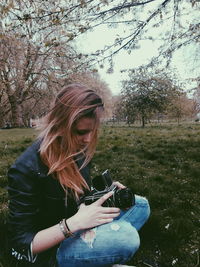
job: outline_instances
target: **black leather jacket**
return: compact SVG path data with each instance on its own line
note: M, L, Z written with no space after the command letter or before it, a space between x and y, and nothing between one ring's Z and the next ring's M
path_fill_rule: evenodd
M65 192L57 180L48 174L48 168L42 162L38 151L40 146L40 141L36 141L33 145L28 148L17 160L11 167L8 172L8 178L9 184L8 188L9 198L9 238L11 246L11 252L21 265L19 266L55 266L55 257L57 247L51 249L38 255L35 260L31 252L31 243L36 233L41 230L56 224L63 218L68 218L77 212L77 206L76 202L72 196L67 196L67 206L66 201ZM80 171L90 187L90 182L89 167L87 166ZM76 163L81 166L83 159L81 159Z

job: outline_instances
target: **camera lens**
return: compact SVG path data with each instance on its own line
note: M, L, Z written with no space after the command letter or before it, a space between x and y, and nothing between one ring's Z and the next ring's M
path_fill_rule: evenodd
M134 196L132 192L129 188L123 188L125 189L120 189L116 191L115 196L116 206L122 209L125 209L131 207L134 203L133 204Z

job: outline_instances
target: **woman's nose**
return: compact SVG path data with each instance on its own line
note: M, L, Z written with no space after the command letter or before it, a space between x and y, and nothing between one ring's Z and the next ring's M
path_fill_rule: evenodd
M85 143L89 143L91 140L91 135L93 134L90 133L88 133L84 135L83 138L83 142Z

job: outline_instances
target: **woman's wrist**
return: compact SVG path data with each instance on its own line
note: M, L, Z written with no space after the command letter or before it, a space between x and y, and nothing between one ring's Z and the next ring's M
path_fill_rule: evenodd
M72 234L80 230L82 230L81 226L79 222L79 221L76 220L76 216L75 215L71 217L67 219L66 218L66 223L69 229Z
M70 229L68 225L67 219L64 219L65 226L67 230L67 232L69 236L73 236L73 234Z
M67 238L73 235L73 234L70 230L66 222L66 219L62 219L59 223L59 226L60 230L64 236L66 238Z

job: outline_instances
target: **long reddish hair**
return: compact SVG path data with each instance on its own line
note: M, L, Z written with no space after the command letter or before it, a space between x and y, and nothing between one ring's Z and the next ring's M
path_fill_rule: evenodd
M97 140L97 135L100 119L101 112L103 108L102 99L92 90L80 84L70 84L61 90L56 97L51 110L45 117L42 125L41 126L41 132L39 136L42 140L40 148L40 154L43 161L49 168L49 174L51 174L58 179L63 188L69 188L72 190L76 197L83 193L84 188L89 188L85 180L82 176L76 162L77 158L83 157L84 161L81 167L82 168L88 164L92 157L95 151ZM95 119L95 126L92 135L92 139L85 149L77 152L76 149L76 138L72 131L76 121L83 117L90 117Z

